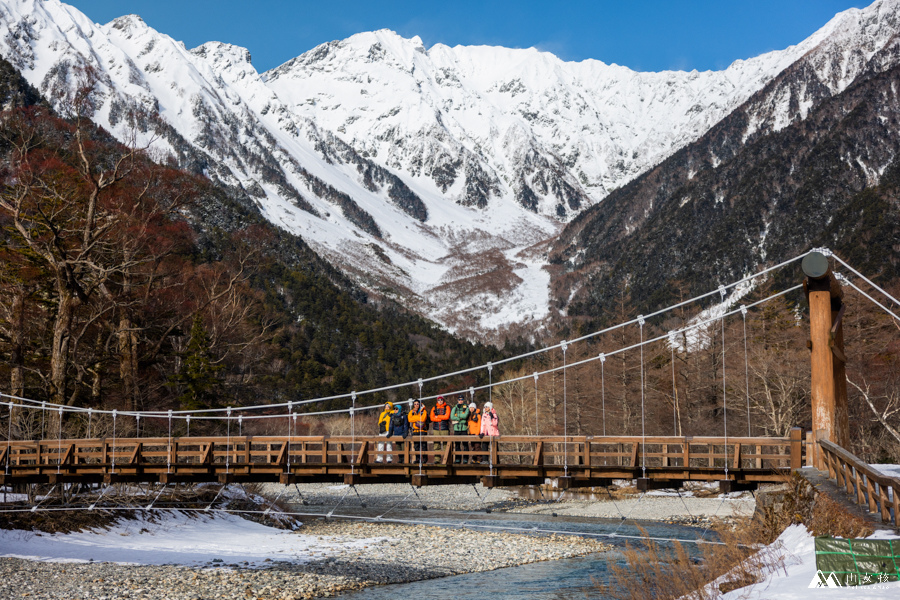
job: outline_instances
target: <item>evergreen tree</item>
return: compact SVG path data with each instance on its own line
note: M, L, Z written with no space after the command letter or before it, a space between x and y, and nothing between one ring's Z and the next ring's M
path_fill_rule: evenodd
M183 356L182 366L175 378L174 383L181 392L178 397L178 401L181 407L187 409L208 408L214 403L216 396L215 392L219 384L216 374L222 367L213 363L210 347L210 341L201 317L197 314L193 320L188 346Z

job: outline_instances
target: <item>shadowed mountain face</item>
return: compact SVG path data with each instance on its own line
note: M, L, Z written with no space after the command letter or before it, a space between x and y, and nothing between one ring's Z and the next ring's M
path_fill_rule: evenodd
M817 245L826 245L887 278L896 278L899 247L896 177L900 139L900 77L897 35L870 56L851 85L833 95L819 74L835 70L811 55L796 63L702 137L577 218L563 232L551 250L551 261L557 265L554 288L558 298L573 298L568 314L597 317L626 287L642 311L670 302L685 291L705 291L757 270L760 265L786 259ZM781 98L787 116L778 116L776 98Z

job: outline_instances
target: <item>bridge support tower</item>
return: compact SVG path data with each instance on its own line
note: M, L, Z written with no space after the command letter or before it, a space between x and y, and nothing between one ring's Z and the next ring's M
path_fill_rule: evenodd
M842 301L842 289L831 270L826 256L819 252L812 252L802 259L802 268L806 277L804 285L810 307L810 339L808 343L811 353L811 380L812 430L816 439L826 439L844 448L849 447L849 423L842 323L845 307ZM820 453L816 452L816 468L822 468Z

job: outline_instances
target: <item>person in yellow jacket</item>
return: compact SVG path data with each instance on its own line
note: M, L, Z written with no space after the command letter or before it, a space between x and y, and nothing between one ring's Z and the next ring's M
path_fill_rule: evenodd
M378 421L378 428L379 436L387 438L391 417L395 411L393 403L387 402L382 412L380 413ZM392 462L392 443L388 441L379 441L377 444L376 462Z
M408 415L408 420L414 440L413 440L415 455L412 460L414 462L419 462L421 456L423 451L427 451L427 443L415 440L416 436L420 437L427 434L428 426L428 412L419 400L413 400ZM425 456L422 462L427 462L427 456Z

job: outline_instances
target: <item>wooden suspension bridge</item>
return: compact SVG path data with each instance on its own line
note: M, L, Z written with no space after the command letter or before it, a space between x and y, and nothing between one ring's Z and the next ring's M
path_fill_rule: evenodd
M1 450L0 465L6 465L6 473L0 475L0 484L148 482L152 483L249 482L341 482L349 484L411 482L414 486L482 482L486 487L541 484L550 477L562 488L606 486L616 479L637 479L641 487L679 487L684 481L719 481L729 489L777 481L787 472L802 465L803 442L800 429L795 429L789 438L653 437L450 436L412 435L406 438L252 436L23 441L12 441ZM378 450L390 441L392 450Z
M880 475L847 452L849 430L842 322L845 310L841 288L824 254L813 252L803 257L804 287L810 307L812 430L805 433L795 427L788 437L562 436L445 436L412 434L406 438L351 436L244 436L65 439L7 442L0 446L0 485L53 484L251 482L341 482L351 484L410 482L415 486L482 482L486 487L540 484L551 478L560 489L609 485L614 480L636 480L639 489L676 488L688 481L719 482L723 491L752 488L761 483L782 481L793 470L805 465L822 469L863 503L900 527L900 480Z

